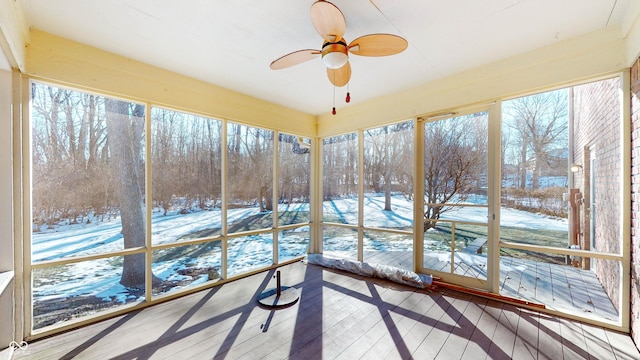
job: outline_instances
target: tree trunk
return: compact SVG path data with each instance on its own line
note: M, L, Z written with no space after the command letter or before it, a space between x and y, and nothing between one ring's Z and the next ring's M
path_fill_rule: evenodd
M430 229L436 227L437 220L440 218L440 210L443 208L440 206L432 206L428 205L427 210L424 214L424 218L425 218L423 226L423 232L425 232Z
M384 161L384 171L383 169L384 178L385 204L384 209L386 211L391 211L391 196L392 178L392 174L390 154L390 148L391 146L389 138L389 131L388 126L383 126L384 134L384 155L383 153Z
M541 158L540 157L536 157L536 162L533 173L532 178L532 189L538 189L539 187L539 182L541 171L540 161L537 160Z
M389 185L385 185L385 201L384 210L387 211L391 211L391 189L390 191L391 186Z
M268 191L270 190L269 187L265 187L265 209L268 211L273 211L273 202L272 191Z
M522 189L526 188L526 181L527 175L526 177L527 169L527 152L528 144L526 139L523 135L521 153L521 158L520 165L521 163L520 174L520 188Z
M135 119L131 119L129 112L129 104L121 101L107 99L105 105L107 113L106 122L108 133L108 141L114 175L114 179L118 185L115 189L120 211L125 249L145 246L145 228L143 206L143 197L136 167L140 160L136 155L140 146L140 139L135 136L134 125ZM145 284L145 254L135 254L124 257L123 270L120 283L126 287L143 288ZM159 283L160 279L154 277L154 283Z

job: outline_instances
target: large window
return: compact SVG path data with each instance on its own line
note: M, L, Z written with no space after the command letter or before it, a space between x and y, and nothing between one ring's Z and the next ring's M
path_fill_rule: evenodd
M454 111L323 139L323 250L325 254L431 273L446 281L491 291L524 303L541 304L552 310L605 323L619 323L621 318L624 265L622 252L625 237L622 222L625 217L621 192L625 182L623 162L624 135L620 111L620 78L614 78L497 102L477 110Z
M424 268L444 274L452 274L482 281L487 280L486 267L487 260L485 250L488 237L487 215L488 214L488 111L474 113L439 119L424 119L424 130L424 201L422 229L424 254L423 263Z
M146 268L145 255L141 252L124 256L113 256L108 254L126 249L143 249L146 244L146 231L144 218L145 180L145 105L34 83L32 90L31 115L32 143L32 230L31 237L33 328L37 329L87 314L142 301L144 297Z
M363 221L365 227L411 230L413 223L413 170L414 166L413 147L413 122L410 121L366 130L364 132L364 178L364 194Z
M311 143L310 139L281 133L278 137L278 207L277 226L283 230L278 233L278 259L283 261L307 254L310 238L310 226L297 226L310 222L310 186Z
M363 232L363 261L388 265L413 270L413 263L411 255L413 247L413 185L414 153L413 149L414 125L412 121L400 123L364 130L363 135L363 226L368 229Z
M355 225L358 225L358 206L357 202L358 186L358 133L352 133L329 138L323 141L323 221L326 222Z
M305 255L309 244L311 139L153 106L129 102L40 83L32 82L31 133L32 221L30 262L31 266L32 330L39 331L66 325L70 321L95 316L107 311L134 306L144 301L154 301L157 297L227 279Z
M151 161L152 171L151 240L154 245L172 244L178 242L192 242L193 244L180 246L164 246L152 252L152 273L157 285L153 286L153 295L159 295L220 278L222 272L221 229L221 159L222 121L193 115L153 106L151 113ZM198 240L207 240L206 242L193 243Z
M413 215L414 121L408 121L324 139L323 144L323 234L323 250L326 254L347 257L373 263L398 266L407 269L413 269L412 249L413 245Z
M544 304L549 308L580 316L585 314L594 319L606 321L618 321L622 266L620 227L621 210L620 195L622 181L621 162L620 81L616 78L563 89L535 94L503 102L502 141L502 166L500 240L501 294Z
M358 230L353 227L358 225L359 218L358 191L358 133L352 133L324 139L322 152L323 156L323 206L322 219L325 224L336 224L323 226L323 251L326 253L349 257L357 260L358 242Z
M273 225L273 159L274 135L273 131L250 127L241 124L229 123L227 137L229 201L227 214L230 233L269 228Z
M221 148L222 126L221 121L155 107L151 111L151 151L153 203L152 236L154 244L198 239L220 235L221 183Z
M569 131L568 126L568 89L564 89L510 100L503 103L502 139L502 193L501 240L564 248L568 247L567 203L563 199L563 193L568 192ZM557 261L564 263L564 258L560 255Z
M263 231L272 228L274 224L273 169L274 131L260 129L234 123L229 123L227 137L228 175L228 195L227 220L229 233L248 232L259 230L264 230L244 236L238 236L228 239L228 276L244 273L259 267L267 266L273 264L273 234L269 231Z
M220 119L33 82L31 88L31 195L31 226L26 281L33 285L27 292L34 332L69 326L73 321L151 302L192 289L198 289L305 256L311 244L329 255L435 273L445 280L478 287L530 302L541 302L553 309L608 322L619 320L623 273L622 188L624 184L622 125L618 78L513 99L481 108L379 126L321 139L321 146L313 147L315 139ZM315 178L311 164L317 160L324 176ZM312 195L321 189L320 204L311 204ZM321 147L321 155L310 152Z

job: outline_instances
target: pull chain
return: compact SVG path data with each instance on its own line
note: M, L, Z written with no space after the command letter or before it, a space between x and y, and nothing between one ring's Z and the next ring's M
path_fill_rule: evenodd
M348 103L349 103L351 99L349 89L349 83L347 83L347 92L345 100L347 104Z
M335 100L335 86L334 84L333 91L333 105L332 114L335 115L336 115Z

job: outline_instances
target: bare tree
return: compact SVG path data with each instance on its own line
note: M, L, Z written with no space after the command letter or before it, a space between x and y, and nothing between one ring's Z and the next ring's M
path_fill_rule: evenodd
M273 180L272 164L274 135L273 131L234 124L231 124L231 130L229 134L228 152L229 156L229 182L231 201L244 203L253 202L259 206L261 212L273 210L272 192Z
M532 188L538 189L542 169L549 164L549 152L554 146L558 146L562 140L566 145L567 135L567 96L565 90L558 90L515 99L505 103L505 116L512 121L510 126L518 131L520 148L519 174L520 180L519 184L520 188L525 188L527 179L527 169L533 166Z
M33 156L32 160L33 176L33 210L35 231L39 231L42 224L53 226L64 219L70 223L81 222L91 214L98 216L103 214L109 201L110 185L105 171L107 164L105 150L106 134L104 120L99 114L105 103L102 98L91 95L34 83L32 90L32 112Z
M324 170L323 177L323 198L327 200L338 197L351 196L358 194L357 186L358 160L358 133L351 133L328 138L323 140L323 166Z
M386 126L365 131L365 178L375 192L384 192L385 198L384 210L391 211L391 194L394 190L411 192L412 186L406 182L412 182L412 177L403 176L407 174L406 168L413 169L413 161L412 122L405 122Z
M463 201L478 188L481 183L481 179L486 178L486 167L487 117L485 113L481 113L428 123L425 124L424 146L425 150L425 193L424 232L433 227L440 216L451 208L448 204L454 201Z
M309 171L310 149L306 147L302 147L300 143L302 139L295 136L284 134L279 134L279 169L278 188L279 202L286 203L301 202L305 202L309 201L309 179L310 175Z
M143 207L143 192L141 185L145 174L140 172L142 139L142 132L144 121L144 108L140 105L135 105L122 101L110 99L106 99L105 105L108 134L108 145L115 179L118 184L115 191L119 204L124 242L125 248L145 247L145 229ZM124 256L123 270L120 283L127 287L142 288L145 283L145 253ZM154 285L159 283L160 279L152 275Z
M153 177L152 181L153 189L153 195L156 205L160 206L163 210L165 216L170 209L172 197L175 191L171 184L176 175L175 171L176 167L172 161L175 157L175 152L173 140L174 132L177 126L174 126L175 117L175 113L171 111L163 109L155 109L152 112L153 119L152 120L152 155Z

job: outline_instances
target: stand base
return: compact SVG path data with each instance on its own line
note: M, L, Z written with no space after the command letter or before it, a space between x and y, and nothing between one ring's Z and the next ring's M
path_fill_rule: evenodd
M278 288L267 290L260 294L257 298L258 302L265 307L272 308L282 308L290 306L295 304L299 299L299 289L291 287L283 286L280 290L280 294L278 297Z

